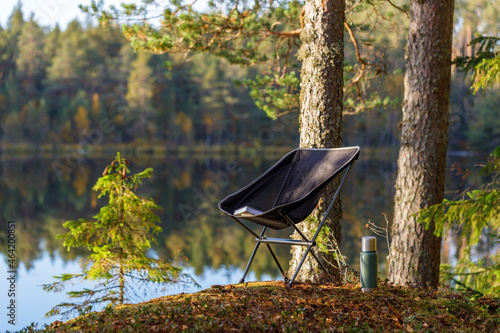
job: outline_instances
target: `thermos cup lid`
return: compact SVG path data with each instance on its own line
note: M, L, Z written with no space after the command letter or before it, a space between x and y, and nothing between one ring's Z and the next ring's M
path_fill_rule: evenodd
M364 252L371 251L375 251L377 250L377 246L376 237L372 236L363 236L361 242L361 251Z

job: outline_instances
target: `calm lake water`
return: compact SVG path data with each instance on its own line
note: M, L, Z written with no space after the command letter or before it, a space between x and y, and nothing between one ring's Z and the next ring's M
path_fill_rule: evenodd
M57 304L68 299L64 293L45 293L40 285L53 282L52 276L79 271L78 259L84 252L66 250L55 236L65 231L61 224L68 220L93 217L104 203L91 188L106 166L115 156L111 155L106 157L84 159L61 171L60 166L65 160L52 158L3 158L0 165L0 192L2 215L2 224L0 230L1 257L0 264L0 290L1 296L0 330L17 330L33 322L48 323L60 318L44 318L44 314ZM223 197L247 184L273 164L282 155L260 156L250 159L222 156L203 157L191 156L126 156L131 162L131 172L138 172L147 167L154 167L153 177L145 182L141 190L142 195L152 197L163 208L160 214L163 231L150 255L169 260L180 252L188 260L181 263L203 289L215 284L238 283L255 243L252 236L218 210L217 204ZM391 220L396 172L397 151L368 152L363 150L342 192L344 212L342 251L351 267L359 267L359 238L373 233L364 226L368 220L385 227L384 212ZM6 314L8 282L6 278L7 271L6 220L16 220L16 257L18 261L16 293L16 326L9 325ZM252 267L252 271L247 281L282 279L267 251L260 251ZM454 193L470 185L450 171L447 176L448 197L454 197ZM143 300L176 293L198 291L195 287L174 287L164 291L149 292ZM464 168L474 169L478 156L471 158L450 156L448 162L450 166L456 163ZM379 238L379 267L383 273L386 269L387 246L385 239ZM453 261L455 245L446 243L443 247L443 261ZM290 248L286 246L274 246L282 263L288 262ZM287 229L273 235L287 238L291 231ZM231 175L229 181L222 177L222 173Z

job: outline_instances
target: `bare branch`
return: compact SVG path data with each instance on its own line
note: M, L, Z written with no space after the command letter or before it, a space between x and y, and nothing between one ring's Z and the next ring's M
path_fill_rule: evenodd
M408 12L395 4L390 0L387 0L391 6L392 6L406 15L407 18L409 18L409 16Z
M300 28L290 31L280 32L272 31L272 27L277 23L280 23L278 22L277 22L272 25L271 29L266 28L267 31L273 35L279 36L282 37L298 37L300 34L302 30L302 28Z

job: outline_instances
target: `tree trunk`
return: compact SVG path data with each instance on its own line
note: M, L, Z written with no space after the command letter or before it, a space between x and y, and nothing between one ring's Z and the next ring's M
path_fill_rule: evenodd
M414 215L418 210L443 202L444 194L450 89L451 55L454 0L411 1L410 10L410 24L406 55L405 91L404 95L401 145L398 163L398 174L395 187L396 189L390 265L389 272L391 282L400 285L410 284L437 286L439 279L439 274L441 239L433 235L434 225L425 231L425 225L416 222Z
M340 147L342 143L343 76L343 41L345 12L345 0L306 0L304 8L304 26L300 36L302 43L298 56L302 63L300 99L301 103L300 124L300 147L325 148ZM327 224L340 247L341 237L341 221L342 213L339 197L328 218ZM296 278L297 281L316 280L319 268L315 260L309 255ZM292 256L289 274L293 274L307 248L294 245L291 250ZM322 204L312 215L320 219L339 182L331 184L322 200ZM299 226L306 229L305 234L310 240L317 228L317 222L304 222ZM296 239L301 239L299 235L295 232L292 237ZM325 258L331 262L332 258Z
M121 306L124 302L124 296L125 286L125 282L124 269L120 259L119 266L119 298L118 302Z

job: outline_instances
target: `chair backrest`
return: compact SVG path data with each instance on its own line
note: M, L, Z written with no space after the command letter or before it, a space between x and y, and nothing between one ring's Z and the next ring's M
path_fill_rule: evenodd
M301 199L319 187L325 185L353 158L356 153L356 149L309 149L300 148L296 152L290 174L285 184L282 192L276 204L278 206L297 201Z

